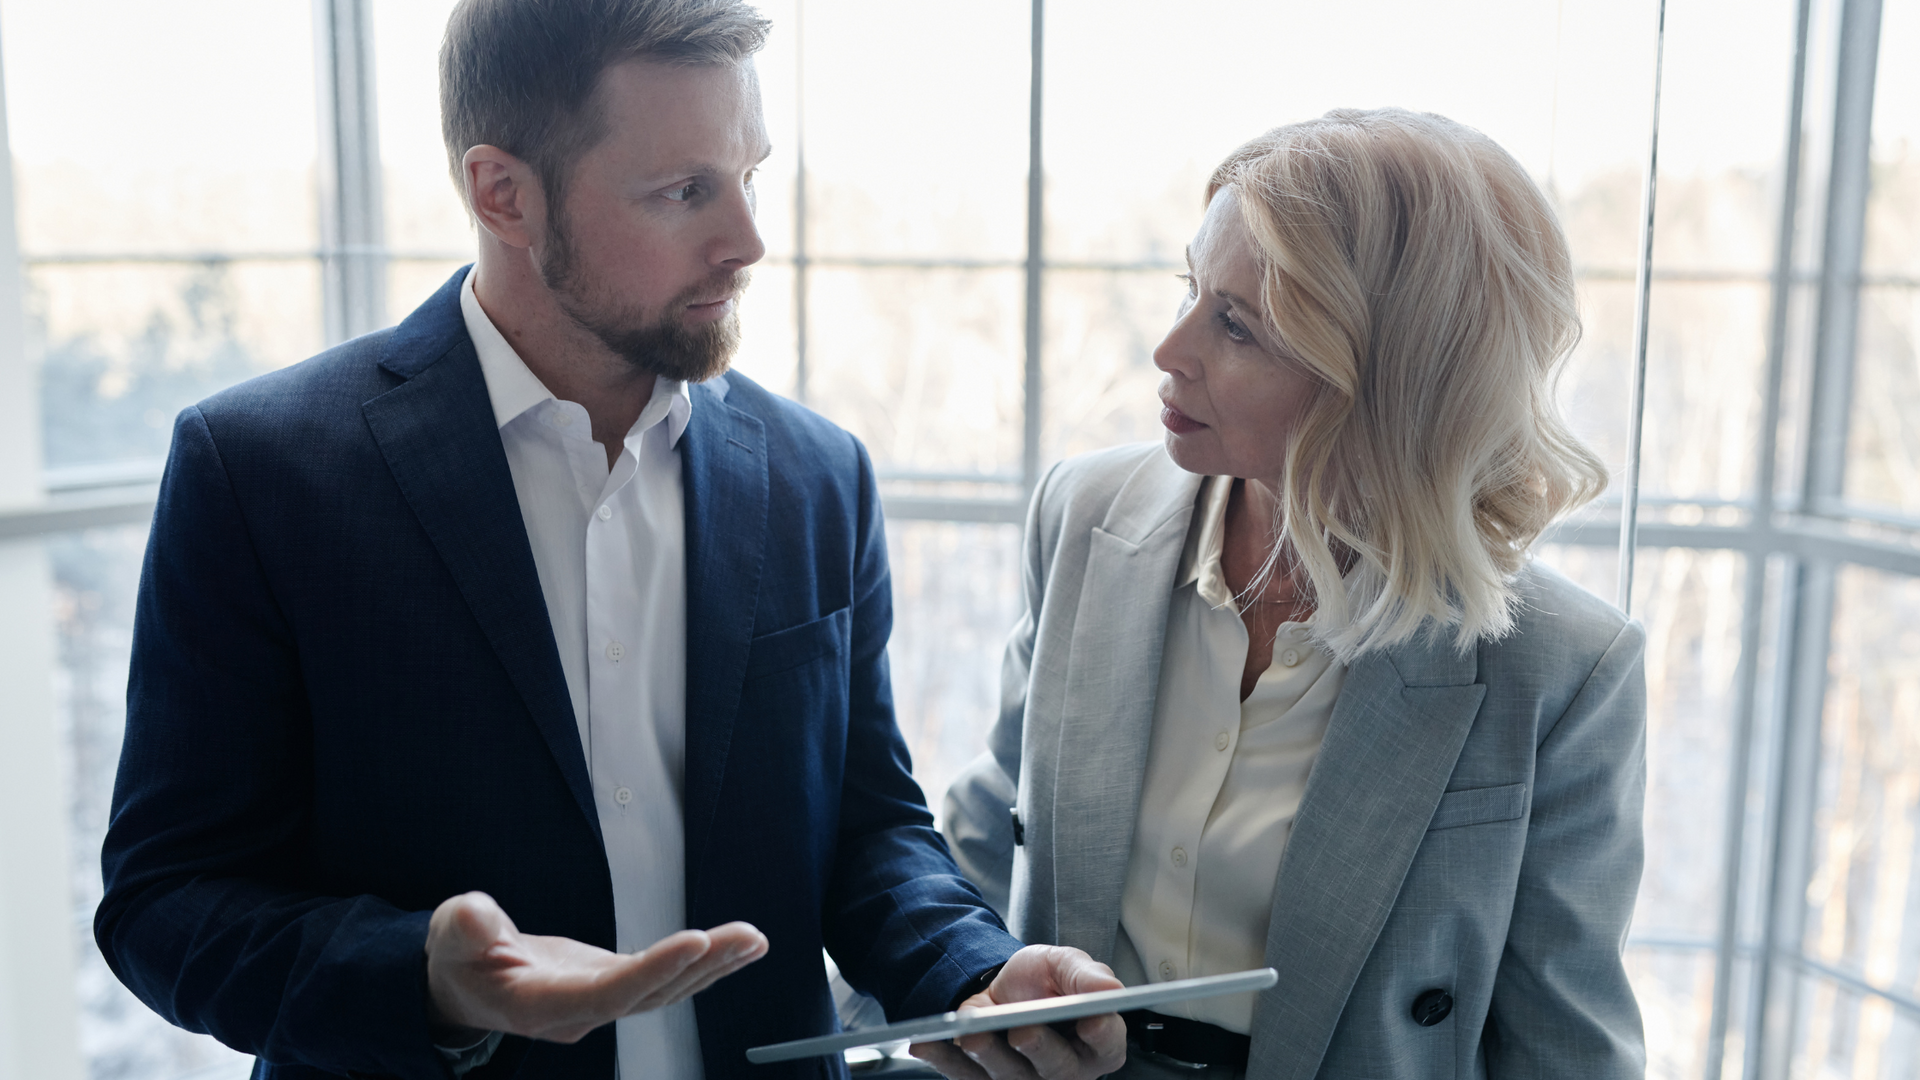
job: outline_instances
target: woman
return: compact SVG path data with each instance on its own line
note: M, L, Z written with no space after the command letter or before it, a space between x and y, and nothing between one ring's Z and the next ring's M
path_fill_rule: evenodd
M1431 114L1344 110L1272 131L1236 151L1211 177L1206 217L1189 250L1188 299L1158 350L1166 446L1123 447L1060 463L1037 490L1026 528L1025 613L1007 648L1003 711L986 754L950 790L945 825L959 859L1024 940L1081 947L1133 985L1272 965L1282 978L1272 991L1129 1017L1129 1074L1278 1077L1641 1076L1644 1056L1638 1011L1619 955L1642 865L1644 706L1641 629L1527 554L1545 526L1604 487L1604 468L1559 419L1551 391L1579 329L1568 249L1549 205L1516 161L1481 134Z

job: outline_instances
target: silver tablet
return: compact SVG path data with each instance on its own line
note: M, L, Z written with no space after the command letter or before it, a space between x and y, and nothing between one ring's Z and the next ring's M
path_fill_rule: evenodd
M1277 973L1272 967L1235 973L1159 983L932 1015L894 1024L751 1048L747 1052L748 1061L758 1064L825 1055L903 1041L924 1042L949 1039L961 1035L998 1031L1035 1024L1052 1023L1209 997L1263 990L1278 983Z

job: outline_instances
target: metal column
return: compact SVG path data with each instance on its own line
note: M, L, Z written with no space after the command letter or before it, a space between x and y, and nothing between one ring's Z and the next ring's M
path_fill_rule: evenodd
M1025 263L1025 335L1022 481L1025 490L1030 494L1039 482L1043 425L1043 392L1042 361L1044 265L1044 181L1042 128L1043 114L1044 1L1033 0L1031 10L1030 108L1029 121L1029 170L1027 190L1027 247Z
M319 149L317 174L322 255L325 341L331 345L386 326L386 260L371 21L371 0L314 0Z
M1714 983L1704 1076L1709 1080L1722 1080L1725 1064L1725 1045L1731 1011L1731 991L1739 949L1740 901L1761 677L1760 663L1768 558L1757 550L1746 554L1742 607L1742 628L1723 840L1722 891L1716 939ZM1797 4L1787 130L1783 154L1781 199L1771 286L1767 352L1762 388L1763 398L1757 443L1752 527L1766 536L1773 531L1782 389L1792 301L1796 230L1802 168L1802 142L1812 0L1800 0ZM1756 1016L1749 1016L1743 1031L1744 1058L1753 1059Z
M1796 961L1802 950L1827 675L1838 566L1829 556L1792 562L1783 610L1782 709L1769 773L1766 848L1772 857L1760 920L1762 940L1748 1016L1747 1080L1786 1080L1799 1032L1799 979ZM1818 513L1838 503L1843 491L1870 172L1870 136L1881 18L1881 0L1845 0L1840 21L1830 158L1800 500L1802 512Z

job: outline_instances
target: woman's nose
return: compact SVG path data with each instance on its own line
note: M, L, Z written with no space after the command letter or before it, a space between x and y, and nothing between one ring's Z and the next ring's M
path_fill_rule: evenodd
M1171 328L1152 354L1153 364L1161 371L1191 379L1197 377L1197 359L1192 340L1192 307L1184 305Z

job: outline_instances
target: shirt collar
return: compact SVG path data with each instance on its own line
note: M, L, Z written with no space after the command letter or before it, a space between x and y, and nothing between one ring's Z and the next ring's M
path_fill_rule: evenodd
M1226 512L1235 479L1230 476L1209 476L1202 483L1195 519L1175 580L1175 589L1197 583L1199 596L1212 607L1239 611L1226 584L1222 562Z
M498 428L503 428L517 417L554 397L514 350L483 310L474 291L474 270L470 268L461 286L461 308L466 328L475 347ZM676 446L690 419L691 399L686 382L657 375L653 394L627 437L633 438L665 418L669 446Z

